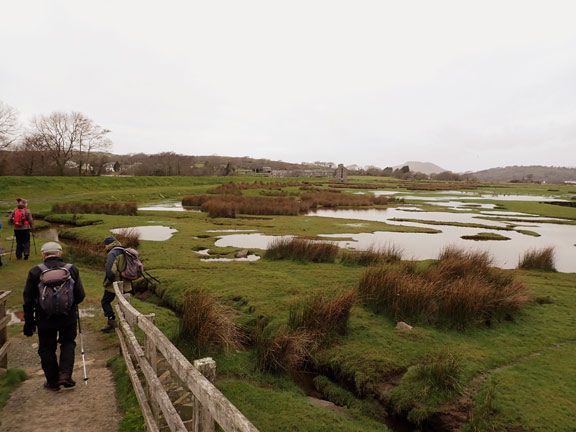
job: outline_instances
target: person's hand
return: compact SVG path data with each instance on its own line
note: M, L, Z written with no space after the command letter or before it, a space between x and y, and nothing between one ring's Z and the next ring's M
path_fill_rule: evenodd
M36 329L36 324L32 321L26 321L24 325L23 334L28 337L34 336L33 335Z

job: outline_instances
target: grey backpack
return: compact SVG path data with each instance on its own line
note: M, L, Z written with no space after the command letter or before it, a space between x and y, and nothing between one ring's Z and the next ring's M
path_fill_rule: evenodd
M63 267L55 267L49 268L44 263L38 266L42 271L39 279L38 288L39 292L38 303L48 317L55 315L68 315L74 304L74 290L75 280L71 277L70 270L73 264L67 264Z

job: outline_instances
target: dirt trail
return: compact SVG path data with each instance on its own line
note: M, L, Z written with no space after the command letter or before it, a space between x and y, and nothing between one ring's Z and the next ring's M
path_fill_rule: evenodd
M119 351L97 332L83 329L86 362L88 377L88 385L84 384L79 338L77 338L76 358L73 376L77 384L73 389L61 389L58 393L43 388L44 378L37 352L37 336L25 339L17 337L11 338L11 346L9 352L9 367L16 367L26 370L29 376L12 394L7 404L0 413L0 432L69 432L76 431L89 432L116 431L122 417L118 409L115 387L111 372L106 366L106 361Z

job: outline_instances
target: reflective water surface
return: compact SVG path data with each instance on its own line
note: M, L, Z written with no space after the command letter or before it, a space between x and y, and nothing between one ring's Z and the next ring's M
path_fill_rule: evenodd
M109 230L115 234L120 234L126 230L132 230L136 231L139 235L139 240L164 241L170 239L174 233L178 232L178 230L165 226L139 226L137 227L130 227L120 228Z

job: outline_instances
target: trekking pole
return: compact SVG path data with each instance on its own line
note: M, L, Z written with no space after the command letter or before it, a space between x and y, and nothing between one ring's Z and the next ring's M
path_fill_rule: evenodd
M31 233L33 241L35 252L36 256L37 254L37 249L36 245L35 238L33 231L31 231Z
M80 317L80 315L78 305L76 305L78 324L78 328L79 332L81 349L81 353L83 365L84 378L83 379L86 386L88 384L88 380L86 368L85 355L84 347L83 342L83 336L81 328Z
M12 259L12 255L14 243L15 238L15 234L13 237L12 235L12 240L10 252L10 262Z

